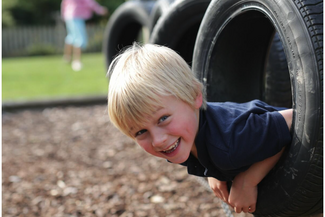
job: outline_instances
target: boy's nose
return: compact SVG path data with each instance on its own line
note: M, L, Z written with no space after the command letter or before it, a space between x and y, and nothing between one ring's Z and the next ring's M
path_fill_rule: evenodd
M157 148L160 149L165 147L167 139L167 135L162 133L159 133L152 136L152 145Z

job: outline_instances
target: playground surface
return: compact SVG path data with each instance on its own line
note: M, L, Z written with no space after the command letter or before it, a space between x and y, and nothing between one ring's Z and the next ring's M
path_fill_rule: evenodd
M102 216L138 216L177 217L181 216L196 217L225 216L219 200L210 192L196 181L195 177L188 175L185 167L169 163L162 159L158 159L148 155L131 140L116 130L109 122L106 105L94 105L96 106L73 107L58 107L35 110L24 110L12 113L6 112L2 115L2 217L17 216ZM240 214L233 213L234 217L251 217L252 215L242 213Z

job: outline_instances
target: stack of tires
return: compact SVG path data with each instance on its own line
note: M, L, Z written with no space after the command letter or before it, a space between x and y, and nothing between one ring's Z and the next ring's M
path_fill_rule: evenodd
M106 27L103 45L104 54L107 68L116 55L124 48L129 46L135 41L143 43L153 43L167 46L175 50L191 65L192 59L193 51L198 30L203 17L211 0L168 0L146 1L132 0L124 3L113 13Z
M292 107L294 109L292 130L293 140L280 161L276 166L259 185L258 201L255 216L278 216L285 217L310 216L323 212L323 0L317 0L174 0L159 0L155 1L128 1L115 11L107 25L104 47L107 66L120 50L138 40L140 30L145 29L142 43L153 43L167 46L175 50L186 60L198 77L204 84L208 101L226 101L243 102L255 99L260 99L274 106Z

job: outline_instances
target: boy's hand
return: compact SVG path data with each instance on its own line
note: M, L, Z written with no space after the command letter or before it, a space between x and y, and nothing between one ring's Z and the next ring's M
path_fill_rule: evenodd
M238 213L242 212L247 213L247 212L251 213L255 212L256 206L256 202L257 198L258 190L257 186L251 185L246 185L246 184L241 176L241 174L240 174L235 177L235 178L232 184L229 197L229 204L234 207L235 212Z
M256 208L257 193L258 191L257 186L260 182L266 175L274 166L281 156L284 150L282 147L282 150L273 156L256 163L250 166L249 169L239 174L234 178L230 192L229 199L229 204L234 207L235 211L239 214L241 211L248 212L255 212Z
M208 177L208 182L215 195L216 196L221 199L227 203L228 203L229 192L228 191L227 186L227 182L221 181L212 177Z

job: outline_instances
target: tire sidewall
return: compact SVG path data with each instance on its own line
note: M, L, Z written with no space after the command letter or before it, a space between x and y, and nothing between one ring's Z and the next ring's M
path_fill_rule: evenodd
M104 34L103 49L106 60L106 65L107 69L114 57L118 52L116 48L118 45L118 41L122 34L136 34L138 33L128 32L127 26L133 23L135 23L143 27L149 27L149 14L148 7L144 4L152 4L149 2L130 1L124 3L117 8L112 15L109 20L106 26Z
M150 38L150 43L163 45L173 49L180 53L181 56L188 62L192 62L192 57L194 46L195 41L200 24L207 8L211 0L187 0L185 1L175 1L170 7L167 12L162 15L155 26L153 30L152 34ZM193 41L193 42L185 46L186 41ZM191 34L187 33L191 30ZM184 58L183 54L187 56Z
M154 7L153 7L152 11L150 15L150 19L149 28L150 32L152 32L154 27L158 21L161 16L169 10L170 6L173 2L175 0L158 0Z

